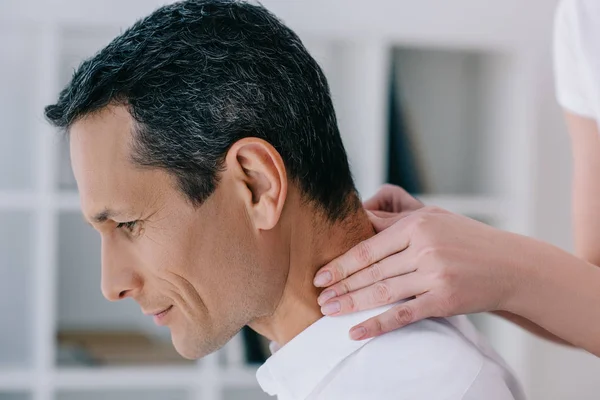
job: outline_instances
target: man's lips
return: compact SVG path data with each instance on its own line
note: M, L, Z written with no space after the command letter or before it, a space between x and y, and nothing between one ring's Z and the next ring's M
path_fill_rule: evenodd
M172 305L162 309L158 310L149 312L144 311L142 312L146 315L153 316L159 316L163 315L170 310L173 306Z
M161 326L166 325L167 323L167 318L169 314L170 311L172 310L173 306L169 306L169 307L153 315L153 319L156 325Z

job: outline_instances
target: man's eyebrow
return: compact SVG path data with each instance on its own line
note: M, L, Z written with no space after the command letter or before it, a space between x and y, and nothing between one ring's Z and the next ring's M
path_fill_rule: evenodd
M91 217L91 223L98 223L100 224L105 222L109 219L113 219L113 218L121 215L122 213L107 208ZM84 220L85 218L88 223L90 223L85 217L84 215Z

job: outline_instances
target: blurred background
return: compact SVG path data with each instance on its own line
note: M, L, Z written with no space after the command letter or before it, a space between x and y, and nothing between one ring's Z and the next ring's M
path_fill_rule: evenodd
M384 182L400 184L425 201L477 219L494 226L543 239L571 251L570 210L570 149L563 119L554 97L551 48L553 15L557 0L452 1L428 0L262 0L263 4L296 30L329 78L341 130L361 195L366 199ZM100 238L82 220L65 141L43 121L42 108L53 101L80 61L92 55L128 25L166 2L155 0L0 0L0 316L0 400L143 400L249 400L269 398L260 391L254 376L257 366L268 355L264 341L245 329L219 352L197 362L183 361L171 347L168 331L157 329L134 303L111 304L100 295ZM600 397L600 361L584 353L545 343L503 321L487 315L473 315L471 319L516 371L531 400L566 399L596 399Z

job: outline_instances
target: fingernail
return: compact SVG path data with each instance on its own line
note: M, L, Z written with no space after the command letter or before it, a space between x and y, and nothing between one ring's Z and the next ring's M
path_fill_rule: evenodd
M318 298L318 304L321 305L322 305L332 298L336 297L336 293L334 290L328 289L321 293L319 297Z
M355 340L359 340L363 338L367 333L367 331L364 327L360 326L352 329L351 328L350 335L351 339Z
M325 286L331 282L332 280L332 276L331 272L327 271L320 273L315 277L314 281L314 285L317 286Z
M321 307L321 312L325 315L329 315L337 313L341 310L341 306L340 302L336 301L333 302L329 303L328 303Z

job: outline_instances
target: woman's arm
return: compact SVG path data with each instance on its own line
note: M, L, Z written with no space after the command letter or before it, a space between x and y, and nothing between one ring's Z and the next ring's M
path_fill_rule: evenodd
M552 339L554 336L543 334L545 330L573 345L584 349L600 357L600 268L552 246L538 243L522 249L521 256L527 263L521 263L516 278L520 280L516 285L516 289L501 309L531 321L544 330L538 332L534 327L533 332ZM533 327L525 322L524 327L529 328ZM525 321L516 320L517 323Z
M600 265L600 134L596 121L567 112L566 118L571 140L574 166L573 171L573 217L576 253L579 257L595 265Z
M504 311L493 311L492 313L509 321L517 325L531 333L537 336L553 342L557 344L568 346L572 346L573 345L553 334L547 330L527 319L523 317L510 312Z
M600 265L600 134L595 120L566 112L566 119L571 139L572 154L574 162L572 199L573 211L573 219L576 253L579 257L594 265ZM568 343L531 321L520 316L504 311L497 311L493 313L519 325L530 332L536 335L560 344L570 345Z
M537 325L544 330L532 329L538 333L550 332L566 341L600 356L600 269L552 245L530 238L498 230L465 217L435 208L424 207L406 215L379 217L370 215L375 228L379 233L328 264L320 272L331 278L329 283L317 285L331 287L323 291L319 300L322 305L338 302L341 310L332 315L337 315L396 302L403 299L411 299L377 317L363 323L351 331L352 338L359 339L377 335L425 318L499 310L522 317L513 320L531 328ZM535 325L525 324L526 319L532 321Z
M573 220L576 254L581 258L596 266L600 265L600 134L596 121L592 119L573 114L567 111L565 115L571 139L572 153L574 162L573 173L572 205L573 209ZM503 311L499 311L495 313L519 325L537 335L561 344L569 344L536 324L518 315Z

